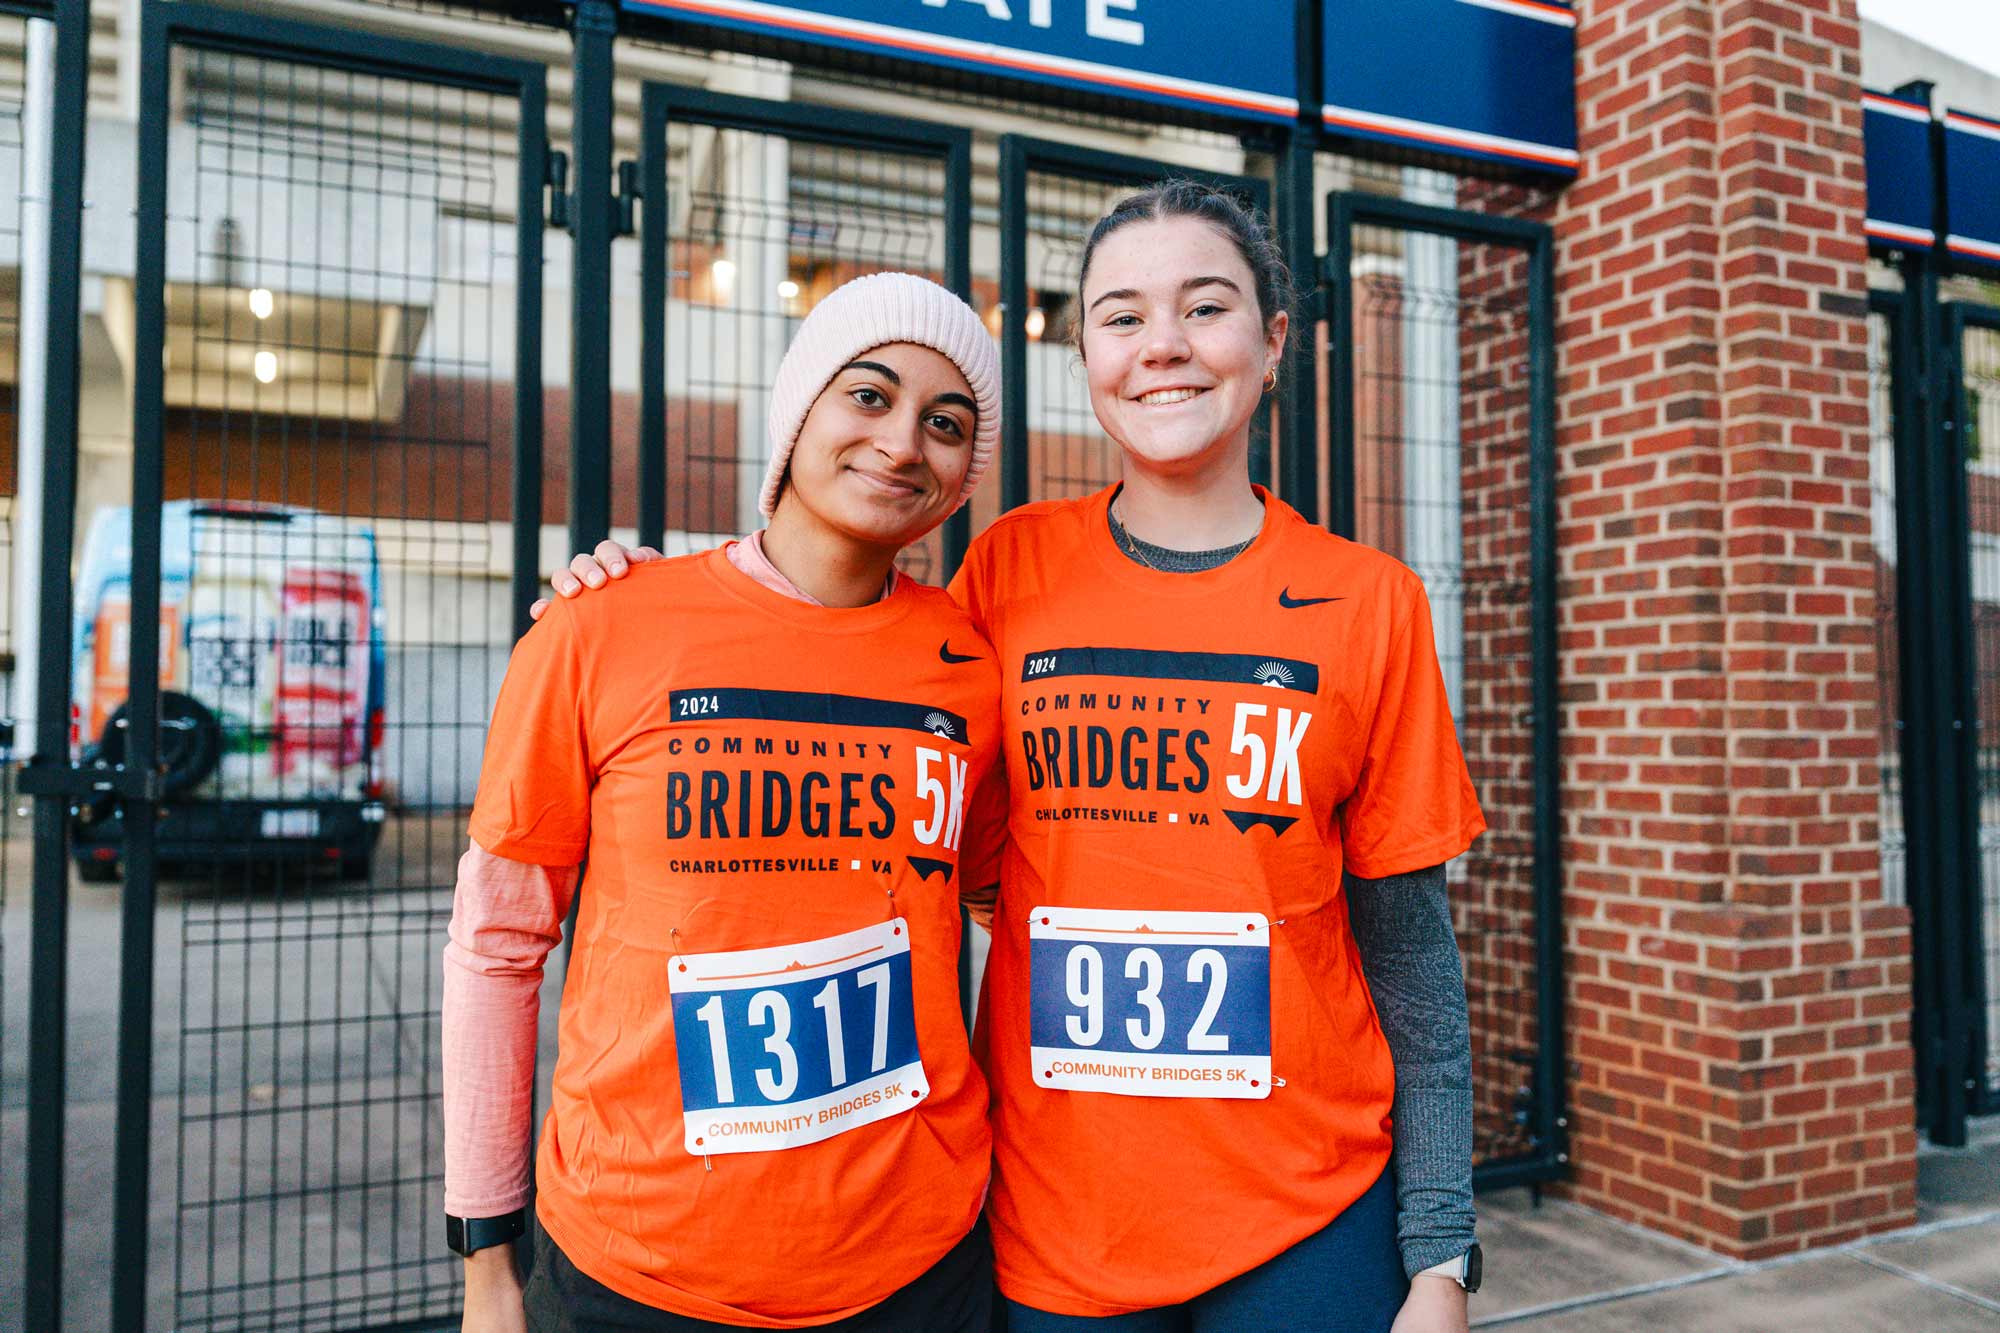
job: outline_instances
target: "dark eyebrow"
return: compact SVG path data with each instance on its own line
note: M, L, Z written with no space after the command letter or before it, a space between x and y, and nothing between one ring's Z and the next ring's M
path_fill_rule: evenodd
M861 370L871 372L885 378L891 383L900 387L902 382L899 375L891 368L880 363L856 359L841 368L843 373L848 370Z
M1238 284L1227 277L1217 275L1194 278L1182 284L1181 290L1183 294L1204 286L1220 285L1241 297L1242 291Z
M938 395L933 401L933 406L946 404L962 406L971 411L976 419L978 412L977 404L970 398L954 391Z
M1094 312L1096 307L1106 301L1129 299L1140 295L1135 289L1117 289L1102 294L1095 300L1091 302L1089 309Z
M1184 294L1204 286L1221 285L1239 296L1243 293L1240 286L1228 278L1218 275L1191 278L1181 285L1181 293ZM1097 306L1107 300L1136 298L1139 294L1135 289L1118 289L1103 294L1091 303L1089 308L1094 311Z

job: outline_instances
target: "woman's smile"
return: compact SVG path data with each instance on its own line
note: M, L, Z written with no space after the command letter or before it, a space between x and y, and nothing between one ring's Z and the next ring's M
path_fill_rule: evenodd
M1147 406L1170 406L1189 401L1206 392L1206 388L1194 388L1190 387L1148 391L1137 396L1136 401Z

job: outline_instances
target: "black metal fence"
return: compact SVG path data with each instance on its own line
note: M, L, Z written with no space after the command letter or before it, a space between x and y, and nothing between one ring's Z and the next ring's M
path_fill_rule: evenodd
M1929 255L1898 255L1871 294L1871 370L1876 441L1872 471L1879 592L1887 609L1877 617L1884 723L1883 869L1887 893L1911 912L1919 1121L1934 1144L1964 1145L1968 1116L2000 1110L2000 907L2000 771L1990 739L2000 712L2000 470L1992 452L2000 411L2000 288L1942 270Z
M1970 965L1983 1002L1975 1012L1970 1034L1974 1108L1985 1113L2000 1107L2000 945L2000 305L1968 300L1953 303L1949 342L1956 344L1956 412L1968 494L1968 555L1972 609L1971 641L1977 715L1976 788L1979 797L1977 895L1968 912L1978 944ZM1975 296L2000 303L2000 288L1988 288Z
M1475 1098L1475 1152L1483 1184L1535 1179L1566 1156L1561 1016L1554 634L1554 529L1553 236L1544 224L1462 210L1450 180L1416 172L1408 191L1429 203L1343 191L1328 198L1329 491L1335 527L1402 560L1423 578L1459 737L1490 828L1472 850L1448 867L1472 1021Z
M215 713L224 744L213 779L164 804L155 908L155 1106L173 1118L152 1128L149 1217L173 1219L147 1250L149 1324L195 1329L350 1327L450 1314L459 1275L441 1243L437 959L487 712L512 639L514 613L488 571L509 548L512 419L539 425L539 394L520 386L505 313L539 324L539 284L519 281L542 223L509 184L533 167L519 140L539 141L539 69L471 71L434 56L216 17L166 35L162 83L180 86L182 130L165 141L166 210L163 260L165 377L138 446L159 445L168 506L157 565L167 662L184 631L188 660L163 687L186 690ZM255 850L239 864L203 854L218 835ZM140 892L142 867L126 865L126 893Z
M36 613L43 702L25 787L37 797L33 895L0 819L0 1237L20 1235L25 1264L0 1281L0 1323L210 1329L432 1326L458 1308L458 1264L443 1249L438 956L487 712L540 570L611 524L672 552L749 528L766 455L762 402L789 334L819 296L862 271L925 272L967 296L1002 342L1009 410L1000 481L905 567L940 582L1002 505L1085 493L1115 478L1067 339L1087 222L1122 191L1169 174L1200 175L1278 212L1301 261L1298 378L1258 432L1252 471L1339 529L1410 563L1430 588L1456 712L1493 832L1452 870L1476 1039L1482 1185L1560 1175L1564 1158L1554 784L1549 250L1546 228L1492 216L1436 193L1439 181L1410 177L1392 190L1430 204L1340 194L1322 220L1325 155L1276 133L1251 142L1209 133L1202 159L1240 170L1082 149L1001 129L1068 113L983 93L941 98L922 118L648 83L620 119L602 0L576 17L575 163L549 150L542 65L256 15L147 0L129 275L105 277L107 341L133 386L130 506L97 505L89 533L75 532L78 257L59 224L45 512L19 530L36 532L49 574ZM78 1199L66 1145L64 933L73 918L103 937L89 942L111 1060L102 1116L67 1127L67 1142L111 1145L105 1198ZM55 97L82 126L80 0L65 0ZM65 1240L72 1290L100 1257L79 1232L107 1233L111 1277L63 1304ZM1158 128L1098 106L1075 117L1091 134ZM570 383L543 386L545 335L570 344ZM52 195L57 219L81 217L81 162ZM570 310L546 225L568 230ZM20 340L0 287L0 361ZM0 178L9 170L8 107L0 95ZM636 251L637 299L612 278Z

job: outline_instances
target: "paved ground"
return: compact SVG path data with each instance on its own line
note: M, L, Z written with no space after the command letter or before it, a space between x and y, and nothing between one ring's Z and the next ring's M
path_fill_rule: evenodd
M392 820L369 884L341 884L324 875L210 870L165 877L159 887L156 934L149 1306L148 1329L345 1328L406 1321L454 1309L456 1262L444 1249L438 1195L441 1167L436 1085L439 956L463 819L447 815ZM119 956L119 887L71 883L65 1185L65 1313L68 1328L107 1327ZM0 1228L0 1331L19 1328L30 891L25 827L15 818L0 833Z
M1978 1127L1973 1145L1962 1150L1924 1149L1920 1159L1919 1222L1914 1228L1831 1250L1748 1265L1733 1263L1690 1245L1558 1200L1535 1206L1524 1189L1481 1197L1478 1210L1489 1278L1473 1306L1475 1327L1555 1333L1664 1333L1675 1331L1770 1333L1944 1333L1948 1330L2000 1330L2000 1122Z

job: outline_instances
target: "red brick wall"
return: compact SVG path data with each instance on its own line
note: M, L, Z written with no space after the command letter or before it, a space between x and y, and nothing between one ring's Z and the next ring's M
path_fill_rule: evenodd
M509 382L415 378L409 384L400 421L390 424L183 409L168 412L165 437L165 492L168 498L235 499L302 505L330 513L390 518L474 522L503 521L511 517L513 388ZM737 419L732 403L677 397L668 412L668 529L735 532ZM561 386L544 389L542 522L559 525L566 519L569 458L568 389ZM619 393L613 399L613 523L637 523L637 395Z
M1779 1253L1910 1222L1915 1180L1907 916L1881 900L1877 839L1876 671L1870 531L1859 35L1853 0L1581 0L1578 36L1582 176L1558 204L1560 670L1565 697L1564 852L1575 1198L1742 1257Z

